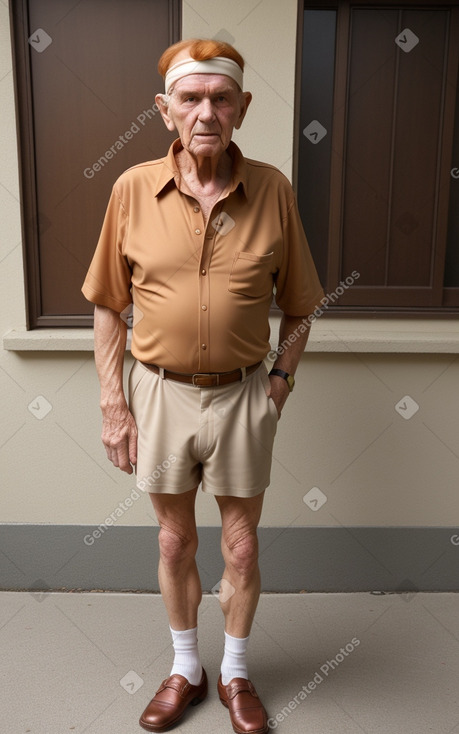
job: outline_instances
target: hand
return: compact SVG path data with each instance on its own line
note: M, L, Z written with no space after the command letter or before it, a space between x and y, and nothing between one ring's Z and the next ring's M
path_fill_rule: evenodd
M112 405L107 405L102 408L103 419L102 440L106 450L108 459L117 467L128 474L132 474L133 468L137 461L137 430L134 418L130 412L125 401Z
M278 418L280 419L282 410L289 395L289 388L285 378L273 375L269 377L271 387L269 396L275 403L278 413Z

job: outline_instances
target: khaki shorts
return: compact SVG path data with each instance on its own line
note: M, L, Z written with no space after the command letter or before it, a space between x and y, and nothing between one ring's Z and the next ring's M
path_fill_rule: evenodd
M268 397L269 379L264 363L243 381L219 387L198 387L162 378L151 371L140 362L135 361L129 376L129 395L130 409L136 421L138 432L138 444L136 474L138 488L147 492L180 494L196 487L202 482L202 490L213 495L252 497L263 491L269 485L273 445L278 419L277 409L272 399Z

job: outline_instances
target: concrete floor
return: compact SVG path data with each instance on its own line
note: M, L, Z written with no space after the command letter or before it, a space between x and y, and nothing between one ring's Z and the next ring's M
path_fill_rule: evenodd
M459 734L459 594L445 593L390 594L262 594L249 646L249 673L269 713L271 729L291 734ZM1 731L10 734L136 734L142 731L137 720L163 678L169 674L173 653L161 596L148 594L1 592L0 597L0 639L2 678ZM189 709L175 731L184 734L232 732L227 711L218 700L216 687L223 644L223 622L217 598L206 594L200 608L199 650L211 684L206 702Z

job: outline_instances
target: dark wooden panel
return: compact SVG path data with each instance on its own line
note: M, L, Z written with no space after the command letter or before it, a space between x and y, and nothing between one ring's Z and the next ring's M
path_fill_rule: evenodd
M428 0L408 0L398 3L381 0L341 0L337 2L305 0L304 9L337 9L337 20L330 184L328 240L327 254L320 253L321 265L327 264L326 288L330 293L355 269L361 274L358 281L340 296L338 304L329 308L334 313L378 312L393 315L398 313L453 315L459 306L458 239L459 180L451 176L451 167L459 168L458 149L459 111L454 125L454 110L459 101L457 84L459 53L459 7L457 2L435 3ZM406 54L394 41L406 27L419 37L419 44ZM310 89L303 86L302 93L306 97ZM300 160L298 181L303 174Z
M346 305L436 307L442 304L442 291L437 274L442 264L446 234L445 223L438 220L439 212L445 220L445 161L451 148L452 136L450 132L451 102L451 57L448 38L450 14L448 10L353 7L348 38L349 52L343 157L341 228L334 224L335 240L329 244L341 255L331 254L337 268L337 280L344 278L355 269L360 273L359 284L340 299L340 306ZM407 53L394 42L401 30L407 28L419 38L419 42Z
M394 83L396 64L396 48L394 42L398 27L398 11L354 9L351 15L349 76L348 91L347 138L346 142L342 250L342 278L356 268L360 273L359 285L384 285L388 240L387 232L390 198L393 120L394 112Z
M350 53L345 179L344 186L342 278L357 268L361 274L360 283L370 285L384 285L385 265L387 241L387 216L390 184L391 140L393 109L393 84L395 60L394 42L397 26L397 11L354 10L351 15Z
M420 40L418 46L408 53L398 50L398 75L396 93L396 123L394 133L394 157L391 218L389 235L390 245L387 279L388 286L432 286L432 274L436 243L435 238L435 216L438 199L439 150L441 145L443 92L447 41L446 35L448 15L447 11L412 11L402 13L400 27L410 29Z
M453 147L449 174L450 178L449 206L448 225L445 272L444 273L444 285L446 289L459 288L459 93L457 93L456 98L453 138ZM456 30L456 56L459 43L459 18L456 18L457 27ZM458 289L456 305L459 305L459 291ZM457 71L456 77L453 81L457 89ZM448 297L451 298L452 294L448 290ZM459 9L457 14L459 17Z
M360 279L356 285L343 293L339 298L340 307L352 306L373 307L429 308L432 308L438 305L430 287L415 287L375 286L363 287L359 285Z
M303 19L301 82L302 91L299 115L299 162L297 178L298 205L310 247L321 282L325 283L327 276L327 251L329 210L330 202L330 169L332 142L332 128L336 19L337 13L333 10L306 10ZM314 121L318 121L327 133L317 143L303 131Z
M167 131L154 105L154 94L164 88L156 69L157 61L164 48L179 38L179 0L99 0L77 3L72 0L34 0L22 15L12 12L16 25L16 52L26 55L26 63L18 62L18 84L30 84L28 104L21 104L21 125L34 131L32 145L22 153L23 188L36 184L34 211L26 214L25 221L39 222L39 231L32 238L29 226L27 258L39 272L29 274L29 288L38 287L39 294L31 292L31 326L61 324L61 314L69 314L68 325L84 324L93 310L79 291L95 247L112 185L122 171L138 162L163 156L174 136ZM45 31L52 41L42 52L38 47ZM28 134L22 130L21 140Z
M323 284L328 291L334 290L339 282L342 264L341 257L342 253L341 248L343 209L344 196L343 191L344 169L345 164L344 156L346 129L347 101L347 87L349 56L350 13L349 2L345 2L340 5L337 20L335 60L335 74L332 137L332 148L330 178L330 194L329 233L327 245L328 255L327 279Z

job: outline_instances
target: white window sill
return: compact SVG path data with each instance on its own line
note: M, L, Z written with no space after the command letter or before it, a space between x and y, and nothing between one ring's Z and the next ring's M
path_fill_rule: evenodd
M313 325L306 351L311 352L412 353L459 353L459 319L438 320L422 319L395 319L331 318L316 321ZM22 329L12 329L3 336L3 348L12 351L93 351L93 330L86 328L54 328L29 331ZM270 316L272 350L277 347L280 316Z

